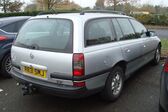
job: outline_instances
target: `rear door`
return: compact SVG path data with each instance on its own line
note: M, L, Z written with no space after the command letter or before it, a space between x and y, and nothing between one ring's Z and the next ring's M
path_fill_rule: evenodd
M85 46L84 50L85 56L85 67L86 71L85 74L87 75L97 73L108 70L109 69L116 63L116 60L120 59L121 56L122 58L121 50L118 43L116 42L116 38L114 33L114 29L112 27L111 19L103 18L99 18L97 19L89 20L86 25L85 28ZM102 80L104 79L101 79L100 83L104 83Z
M117 19L113 19L113 24L116 30L116 34L118 38L119 43L123 53L123 55L128 64L127 65L126 75L127 75L133 72L137 69L142 65L142 58L141 60L142 50L141 48L142 44L142 39L136 37L134 30L131 24L127 18L115 18Z
M19 65L22 69L22 73L28 76L38 78L45 80L52 81L52 79L51 74L55 74L56 76L67 77L72 77L72 51L73 53L72 44L72 32L73 24L71 20L59 19L50 19L46 18L48 19L38 19L30 20L24 25L20 31L12 49L12 57L14 57L12 61L17 65Z

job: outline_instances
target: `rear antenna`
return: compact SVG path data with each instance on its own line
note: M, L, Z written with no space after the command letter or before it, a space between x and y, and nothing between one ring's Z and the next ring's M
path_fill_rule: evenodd
M57 14L58 12L53 9L49 9L51 10L45 12L43 11L39 12L38 15L39 15L52 14Z

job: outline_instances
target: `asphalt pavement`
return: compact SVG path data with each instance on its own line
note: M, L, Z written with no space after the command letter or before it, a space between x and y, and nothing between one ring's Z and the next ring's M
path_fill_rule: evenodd
M164 28L166 29L150 29L151 31L155 31L159 37L159 38L163 39L161 38L166 39L168 39L168 29Z
M0 78L0 112L158 112L159 92L159 86L160 74L162 67L162 65L153 66L149 64L144 67L135 73L134 74L131 78L126 81L125 84L124 89L120 98L116 101L112 103L108 102L106 102L99 97L99 95L96 95L92 96L82 99L72 99L60 98L55 96L43 94L39 94L27 96L23 96L22 93L21 89L17 84L17 82L12 79L8 79Z

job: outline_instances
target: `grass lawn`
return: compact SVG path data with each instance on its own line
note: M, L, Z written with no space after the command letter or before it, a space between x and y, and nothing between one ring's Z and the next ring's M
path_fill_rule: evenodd
M161 39L162 47L162 56L168 56L168 39Z

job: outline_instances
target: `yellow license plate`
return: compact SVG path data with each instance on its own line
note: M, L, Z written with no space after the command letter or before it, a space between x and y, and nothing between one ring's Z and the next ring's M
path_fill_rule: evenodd
M48 71L44 70L37 69L33 67L24 66L23 69L24 72L29 74L35 76L43 78L46 78L46 74L47 72Z

